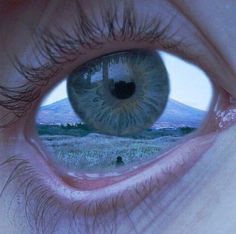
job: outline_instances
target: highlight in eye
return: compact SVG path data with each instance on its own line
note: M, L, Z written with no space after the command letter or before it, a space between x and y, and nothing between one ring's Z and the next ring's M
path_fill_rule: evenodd
M102 57L88 63L72 72L69 76L67 86L69 99L75 111L86 124L97 132L106 134L122 136L129 136L142 131L152 126L152 125L162 113L168 100L169 88L167 72L163 63L157 52L133 51L127 51L125 52L117 53Z
M115 173L122 174L123 170L130 171L161 156L165 152L173 147L188 134L193 132L199 128L207 113L206 111L211 98L211 87L207 78L195 67L167 54L160 55L164 58L164 64L157 54L135 51L129 51L105 56L89 62L85 65L73 71L61 85L50 94L40 108L37 118L37 126L38 132L53 164L70 172L83 173L100 173L99 177ZM108 124L107 116L112 116L110 121L118 120L115 114L120 115L119 111L114 112L113 101L117 104L124 102L131 115L138 114L141 121L136 123L134 128L140 129L128 135L118 136L115 123ZM145 108L145 96L151 95L162 107L156 112L149 112L150 118L153 114L156 118L150 127L151 120L147 125L144 121L145 111L136 112L131 108L132 104L131 100L138 100L139 92L143 92L142 98L139 99ZM116 94L122 91L114 91L114 83L122 80L129 84L135 83L135 88L131 88L124 94ZM127 68L128 64L142 71L143 77L131 76L134 74ZM99 117L106 119L96 128L96 114L106 112ZM171 90L169 99L167 100L169 89L166 72L170 73L170 86ZM103 83L104 73L108 71L109 82ZM125 115L121 115L124 122L127 126L134 123L127 121ZM157 67L151 65L153 61L158 61ZM172 67L178 67L179 75ZM163 85L163 89L159 90L158 85ZM87 115L79 115L83 110ZM103 126L108 134L104 133ZM72 97L70 92L75 92ZM140 66L135 66L136 62ZM71 107L76 104L76 108ZM90 126L90 122L95 125ZM113 77L114 82L110 81Z

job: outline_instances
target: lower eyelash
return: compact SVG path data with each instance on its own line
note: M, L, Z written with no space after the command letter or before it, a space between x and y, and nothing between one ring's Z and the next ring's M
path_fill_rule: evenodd
M30 233L40 234L49 233L54 234L59 232L56 230L61 230L61 223L65 227L70 227L70 229L62 233L95 233L99 230L101 231L97 233L115 233L118 222L122 222L119 217L121 214L122 220L126 217L132 223L129 215L133 208L128 208L124 201L124 196L133 196L131 191L127 191L126 194L121 194L116 198L106 199L88 204L83 203L83 204L74 203L68 204L62 204L46 187L41 184L40 177L33 168L29 161L24 159L19 159L19 156L12 156L0 164L1 171L10 169L9 175L1 188L0 197L1 200L5 195L9 197L8 188L10 185L15 186L12 194L11 190L11 203L9 209L9 213L11 209L16 207L12 206L18 199L18 205L22 205L23 210L25 217L30 228L31 228ZM139 199L144 199L140 192L136 191L136 196L140 196ZM19 197L23 195L24 197L22 203L19 202ZM112 222L108 221L113 217Z
M19 158L23 156L16 155L9 158L0 164L1 171L7 171L8 175L4 184L0 189L0 199L4 199L5 196L9 198L9 193L11 201L9 207L8 212L15 212L13 216L20 214L15 211L17 204L21 217L27 221L26 225L30 228L29 233L42 234L46 233L48 234L71 233L75 234L84 233L116 233L117 229L121 223L127 222L130 227L130 231L135 231L136 216L133 217L133 210L142 216L147 207L151 211L149 206L151 201L147 202L146 197L155 189L160 190L161 186L158 180L151 177L149 181L145 181L142 185L133 189L129 189L120 193L113 197L105 198L101 200L90 202L80 201L73 202L71 201L63 202L43 183L39 175L28 160ZM142 206L137 209L137 205L142 201ZM127 203L127 199L136 202L131 203ZM172 175L176 180L179 176ZM171 171L165 171L165 173L171 173ZM65 227L70 229L64 230ZM23 196L23 199L18 198ZM8 187L10 192L8 192Z

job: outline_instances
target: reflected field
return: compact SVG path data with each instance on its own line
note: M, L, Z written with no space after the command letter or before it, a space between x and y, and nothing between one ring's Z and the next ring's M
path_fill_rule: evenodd
M134 136L124 137L110 136L96 133L89 129L86 125L80 124L73 125L67 124L69 125L38 125L38 132L44 144L50 152L54 156L54 160L66 166L72 170L83 170L87 172L100 171L114 171L115 167L124 168L126 164L130 166L144 162L145 162L156 157L171 147L183 136L195 130L195 128L187 127L172 128L152 129L148 129L139 134Z

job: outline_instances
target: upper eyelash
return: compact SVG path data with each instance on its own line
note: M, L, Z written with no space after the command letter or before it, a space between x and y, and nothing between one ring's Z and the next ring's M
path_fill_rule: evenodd
M87 16L79 1L75 0L77 12L76 18L73 25L73 32L70 34L61 27L55 26L59 35L49 30L39 30L33 37L33 51L35 59L38 63L38 67L31 64L24 65L17 56L12 59L12 63L16 70L27 80L27 84L12 88L0 86L0 105L9 111L2 119L1 127L5 127L23 117L31 106L33 101L37 100L40 96L42 91L42 87L47 85L52 77L59 73L63 65L69 62L74 61L77 57L85 54L84 50L93 50L102 47L108 41L115 41L119 38L124 41L127 40L153 42L158 42L163 48L170 49L176 49L181 46L181 41L172 41L171 38L175 33L170 34L169 31L173 18L166 24L158 16L154 18L149 19L147 14L141 21L141 25L137 20L138 15L134 6L133 0L123 2L123 17L121 26L118 20L118 5L110 2L104 8L99 10L102 21L102 25L97 23L95 15L92 18ZM6 117L13 112L16 118L8 122L4 123L3 119L10 119ZM40 56L47 61L45 63L41 62ZM105 39L105 43L101 41Z
M125 3L123 7L124 9L122 26L118 20L118 6L114 3L109 2L105 9L100 9L102 21L102 25L97 23L97 19L96 16L88 17L79 2L77 0L77 19L74 20L73 30L70 34L60 27L55 26L59 35L48 30L43 32L39 31L41 36L35 38L34 46L37 48L36 54L41 54L51 65L60 65L74 60L79 55L85 55L84 49L94 50L100 48L106 43L102 42L105 38L105 42L120 40L145 41L150 43L158 41L162 45L163 49L176 48L181 45L181 41L176 41L174 42L170 40L175 32L171 35L167 33L175 16L166 24L162 21L160 17L153 18L148 20L148 15L145 15L142 24L138 23L137 16L133 2L130 0ZM75 58L71 58L73 54Z

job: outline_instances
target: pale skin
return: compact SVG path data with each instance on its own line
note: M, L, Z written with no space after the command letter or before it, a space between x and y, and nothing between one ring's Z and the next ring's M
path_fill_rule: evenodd
M194 63L204 70L216 87L209 118L204 127L199 132L199 136L193 136L166 154L158 161L132 175L128 175L107 186L95 184L98 189L91 185L91 189L86 191L86 184L81 185L82 181L69 178L63 179L46 159L47 157L33 129L35 112L42 96L71 71L84 62L104 54L133 48L162 49L160 44L117 40L104 43L104 47L94 51L86 50L86 55L78 56L71 63L67 63L49 84L43 88L41 95L35 100L25 114L0 130L0 191L4 191L0 195L0 233L10 234L53 233L121 233L194 234L234 234L236 230L235 218L236 214L236 182L236 146L235 141L236 133L234 108L236 95L236 4L234 0L204 0L200 1L190 0L150 0L146 1L134 0L137 12L149 11L149 18L158 14L167 19L169 15L176 15L172 28L178 30L173 36L175 40L184 39L183 47L177 50L169 49L167 51ZM42 1L32 4L26 0L24 5L15 1L2 1L0 8L0 86L14 87L25 84L26 80L16 72L12 64L12 54L22 58L32 40L29 28L33 31L39 26L44 27L52 26L54 21L66 27L70 24L74 8L64 1ZM14 109L9 111L0 106L1 126L15 118ZM94 1L79 1L89 16L92 8L96 10L104 1ZM3 119L5 112L10 115Z

